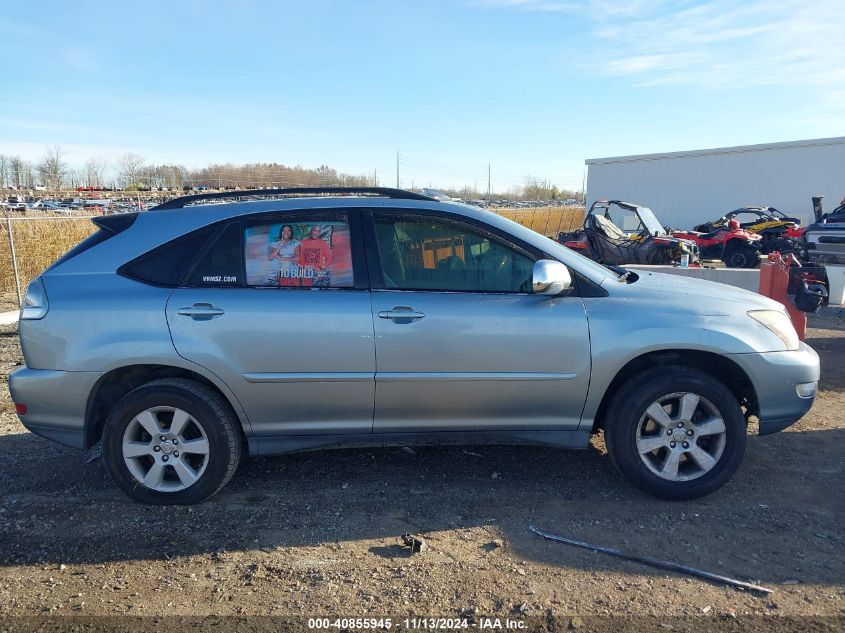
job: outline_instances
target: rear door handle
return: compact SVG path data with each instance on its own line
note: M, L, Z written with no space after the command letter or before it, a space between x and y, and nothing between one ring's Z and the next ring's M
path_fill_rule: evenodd
M196 303L191 306L178 309L177 314L184 316L188 316L196 320L208 320L222 315L226 312L219 308L215 307L208 303Z
M407 306L395 306L392 310L382 311L378 312L379 318L392 320L397 323L407 323L424 318L425 314Z

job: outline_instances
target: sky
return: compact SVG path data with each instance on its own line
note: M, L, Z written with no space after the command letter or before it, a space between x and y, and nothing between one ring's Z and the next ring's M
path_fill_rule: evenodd
M398 151L400 186L487 187L489 165L493 191L506 191L533 178L580 191L587 158L695 149L845 135L845 2L834 0L663 1L659 0L436 0L265 2L251 1L44 2L32 0L0 15L0 152L38 162L49 146L59 145L72 168L92 157L112 161L130 151L150 162L202 167L212 163L276 162L313 168L323 164L349 174L376 174L381 185L395 186Z

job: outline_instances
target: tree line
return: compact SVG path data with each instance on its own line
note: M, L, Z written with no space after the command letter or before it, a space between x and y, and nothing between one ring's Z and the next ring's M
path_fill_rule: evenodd
M191 169L181 165L147 163L144 158L134 153L125 154L112 163L104 159L90 158L80 169L71 168L65 160L65 153L59 145L48 148L41 160L36 163L23 160L18 156L0 154L0 188L33 189L39 186L52 190L87 188L111 188L127 190L158 189L180 190L189 187L205 187L217 189L266 188L300 186L374 186L373 177L341 173L325 165L312 170L298 165L292 167L276 163L226 164L213 164L200 169Z
M80 168L72 168L65 159L65 153L59 145L48 147L40 162L34 163L26 161L17 156L0 154L0 189L32 190L40 186L50 190L73 190L78 188L135 190L165 190L176 191L194 188L231 189L337 186L377 186L376 175L349 175L323 165L315 169L276 163L214 164L198 169L190 169L183 165L147 163L143 157L134 153L126 153L113 162L98 158L91 158ZM546 182L527 177L525 187L514 186L510 192L495 196L511 199L548 200L573 198L580 199L581 193L561 189ZM466 187L462 189L445 188L444 193L467 200L488 197L473 188Z

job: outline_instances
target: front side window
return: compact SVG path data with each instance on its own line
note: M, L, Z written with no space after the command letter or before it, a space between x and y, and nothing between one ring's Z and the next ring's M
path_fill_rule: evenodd
M530 293L534 261L532 257L477 227L444 218L420 216L400 216L376 213L374 217L376 237L385 288L409 290L432 290L478 292Z
M295 221L288 221L281 217L276 221L270 222L262 221L244 228L244 250L246 277L248 286L320 288L352 288L354 284L351 247L350 228L347 216L335 216L328 218L297 216Z

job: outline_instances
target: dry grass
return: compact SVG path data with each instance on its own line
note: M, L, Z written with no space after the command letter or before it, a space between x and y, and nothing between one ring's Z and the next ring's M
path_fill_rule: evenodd
M554 238L561 232L572 231L582 226L584 217L584 209L580 207L542 207L534 209L495 208L490 210L546 236Z
M50 220L32 219L12 220L12 228L22 291L31 280L77 243L96 230L90 220L56 215ZM584 212L580 207L547 207L534 209L513 209L509 208L491 209L495 212L549 237L556 237L560 231L571 231L581 226ZM8 222L0 218L0 293L14 293L15 283L8 237Z
M31 279L39 274L69 249L96 230L90 220L86 219L55 216L55 219L35 220L24 219L11 221L16 257L22 292ZM15 281L8 233L10 224L7 220L0 218L0 293L15 293Z

